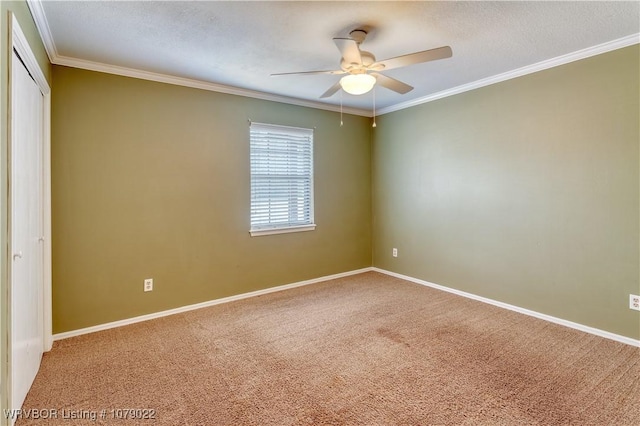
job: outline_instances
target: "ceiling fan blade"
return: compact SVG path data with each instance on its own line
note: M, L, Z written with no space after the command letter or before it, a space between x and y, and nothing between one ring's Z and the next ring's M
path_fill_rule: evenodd
M445 46L443 47L437 48L405 55L380 61L376 64L380 64L384 65L384 70L388 70L406 66L441 59L452 57L452 50L450 46Z
M352 39L348 38L334 38L333 40L337 47L341 53L342 57L347 64L351 64L362 65L362 59L361 54L356 41Z
M340 81L338 81L332 86L323 94L319 97L322 98L326 98L331 96L341 89Z
M342 70L331 70L329 71L311 71L301 72L279 73L274 73L270 75L273 76L294 75L307 75L328 74L333 74L337 75L346 73Z
M413 87L393 78L387 76L382 74L376 73L371 73L376 79L378 84L386 88L396 92L402 94L408 93L409 91L413 90Z

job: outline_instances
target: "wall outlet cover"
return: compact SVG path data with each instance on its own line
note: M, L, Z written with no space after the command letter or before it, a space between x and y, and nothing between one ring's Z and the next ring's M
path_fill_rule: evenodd
M153 289L153 279L145 279L144 282L144 292L152 291Z
M640 311L640 296L638 295L636 295L630 294L629 303L629 308L631 309Z

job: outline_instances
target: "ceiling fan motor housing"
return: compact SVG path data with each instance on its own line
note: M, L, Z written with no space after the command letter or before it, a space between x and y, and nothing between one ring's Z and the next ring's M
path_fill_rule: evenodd
M361 64L355 64L347 62L344 58L342 58L341 67L344 71L352 73L363 73L367 71L367 67L375 63L375 57L372 53L365 51L360 51L361 60Z

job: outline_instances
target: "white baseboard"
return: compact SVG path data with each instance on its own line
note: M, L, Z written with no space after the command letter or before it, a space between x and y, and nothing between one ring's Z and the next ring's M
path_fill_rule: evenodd
M316 283L372 271L373 267L369 267L360 269L293 283L222 298L163 311L112 322L89 327L56 334L52 336L54 341L119 327L149 320L212 306L276 292Z
M117 321L52 335L54 341L118 327L158 318L207 307L294 288L371 271L377 272L429 287L513 311L544 320L612 340L640 348L640 340L634 339L566 320L473 294L425 281L420 279L374 267L368 267L360 269L274 287L213 300L154 313Z
M371 270L405 280L468 298L510 310L571 328L633 346L640 347L640 340L634 339L602 330L566 320L498 301L462 291L429 282L419 279L374 267Z

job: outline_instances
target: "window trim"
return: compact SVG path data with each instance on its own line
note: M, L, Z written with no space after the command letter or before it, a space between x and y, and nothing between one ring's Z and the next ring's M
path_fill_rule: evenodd
M266 123L254 122L250 122L249 130L249 142L251 146L251 126L255 125L264 128L271 128L277 131L290 131L293 133L302 133L306 135L310 134L311 144L310 182L309 195L309 217L310 223L299 225L266 225L262 227L254 228L251 227L251 210L252 202L250 198L250 228L249 232L252 237L289 233L312 231L316 228L314 213L314 180L315 168L314 160L315 156L314 149L315 145L314 140L315 133L313 128L305 128ZM252 171L250 165L250 183L251 181Z
M250 230L250 234L252 237L257 236L261 236L278 234L299 232L312 231L316 228L315 222L314 224L295 226L271 228L255 229Z

